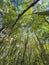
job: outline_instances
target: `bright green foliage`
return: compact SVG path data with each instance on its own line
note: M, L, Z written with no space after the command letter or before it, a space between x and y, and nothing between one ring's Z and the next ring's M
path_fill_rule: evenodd
M21 2L20 5L18 5L20 9L18 12L18 15L17 12L10 2L8 0L6 3L6 7L3 6L3 4L2 0L1 0L2 6L0 6L0 10L1 9L3 10L2 14L2 18L3 26L4 26L6 27L2 30L3 36L0 37L0 65L49 65L49 16L47 17L48 16L34 14L32 13L33 11L33 7L31 7L28 11L24 13L20 19L18 21L14 27L13 29L12 26L12 25L15 21L20 13L22 13L23 9L21 11ZM38 13L39 11L43 11L45 10L45 6L46 7L49 6L48 2L49 4L48 0L43 0L43 2L37 5L37 9ZM25 10L32 2L32 0L24 0L24 6L23 6ZM47 6L45 4L46 1L47 5Z

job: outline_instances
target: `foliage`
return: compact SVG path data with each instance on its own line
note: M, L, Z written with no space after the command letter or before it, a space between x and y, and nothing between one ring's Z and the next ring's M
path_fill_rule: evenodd
M29 7L29 6L32 2L32 0L24 0L23 7L24 8L20 8L22 7L21 1L18 5L19 9L18 12L13 5L12 4L12 3L7 0L6 3L6 7L4 4L2 0L1 0L0 9L2 9L3 12L0 13L2 16L2 21L3 29L1 31L2 35L0 37L0 65L49 65L49 16L40 15L36 14L33 14L33 12L34 8L32 7L27 10L20 18L14 27L12 27L13 23L15 22L17 18L23 11L24 10L28 7ZM38 3L37 8L38 13L39 11L43 11L43 13L45 9L48 5L49 6L48 2L49 4L49 2L45 0L42 0L44 1ZM44 4L46 3L47 5Z

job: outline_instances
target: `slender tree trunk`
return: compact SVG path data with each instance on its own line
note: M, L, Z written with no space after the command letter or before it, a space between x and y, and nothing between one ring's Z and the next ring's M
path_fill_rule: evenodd
M43 45L38 37L36 33L35 34L37 39L39 43L41 51L41 55L40 55L43 61L43 64L45 65L49 65L49 57L47 55Z
M24 61L24 59L27 47L28 41L28 30L27 33L27 38L25 42L25 45L23 46L25 46L22 59L21 64L22 65L23 65Z
M39 43L41 51L41 56L40 54L42 61L43 59L43 64L45 65L49 65L49 59L43 46L43 45L40 40L36 34L35 32L35 35ZM33 11L34 13L37 9L37 3L34 7ZM46 60L47 63L45 63ZM36 0L33 1L35 2Z

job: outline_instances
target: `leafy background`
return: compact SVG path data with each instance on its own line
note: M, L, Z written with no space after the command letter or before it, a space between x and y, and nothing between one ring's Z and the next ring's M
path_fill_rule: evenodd
M3 1L4 0L0 0L0 9L3 11L0 13L2 16L0 19L0 24L2 24L2 27L0 29L3 27L3 30L0 30L0 61L0 65L49 65L49 16L34 14L33 15L34 9L34 7L31 7L28 11L24 13L20 19L18 21L14 27L12 27L12 25L15 21L17 19L18 15L22 13L24 9L25 10L32 2L35 2L32 0L24 0L23 4L22 2L23 0L18 1L18 5L16 6L18 6L18 10L17 11L14 5L13 7L13 4L7 0ZM37 12L41 12L42 12L42 10L45 15L44 11L48 11L49 7L49 0L42 0L38 2L37 7L35 4L36 10Z

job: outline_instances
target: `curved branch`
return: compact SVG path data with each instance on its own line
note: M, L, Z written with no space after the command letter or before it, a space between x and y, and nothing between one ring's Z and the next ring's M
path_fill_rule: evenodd
M33 3L29 5L31 6L29 6L20 14L18 16L16 20L12 25L12 28L14 28L14 27L23 14L27 11L39 1L41 0L38 0ZM4 25L2 29L0 29L0 33L5 27Z
M18 17L14 23L13 22L12 29L14 27L23 14L27 11L39 1L40 0L38 0L33 3L28 7L20 14L19 13Z

